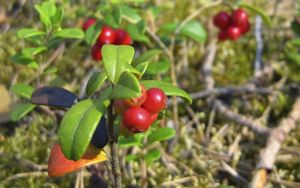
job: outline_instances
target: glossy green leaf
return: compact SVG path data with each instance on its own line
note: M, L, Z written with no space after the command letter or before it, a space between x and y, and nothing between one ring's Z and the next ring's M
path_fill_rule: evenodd
M44 47L29 48L23 48L22 50L22 54L28 57L36 55L42 52L47 50L47 48L43 46Z
M125 160L128 162L134 161L138 159L139 157L136 155L132 154L128 154L125 156Z
M144 137L144 135L142 134L136 134L130 137L125 137L123 136L119 138L118 143L119 147L122 148L126 148L136 146L140 147L141 145L142 147L142 141Z
M35 60L30 57L26 56L22 54L18 53L11 57L11 59L13 63L27 65L35 62Z
M29 104L21 104L17 105L10 115L11 120L15 122L18 121L32 111L36 106L37 105Z
M149 43L150 41L148 37L140 31L138 25L134 24L128 24L126 28L126 29L130 35L133 40L136 41Z
M91 77L88 82L86 88L86 93L89 98L94 92L95 92L99 89L100 89L101 86L106 79L107 77L105 73L106 72L95 72Z
M43 7L42 5L37 4L33 6L35 7L35 8L39 14L40 20L43 23L47 30L49 30L50 29L52 25L50 16L48 14L48 10Z
M158 49L153 49L148 51L147 51L139 56L139 57L134 60L134 62L140 63L141 62L149 61L154 58L158 56L158 55L162 53L162 50Z
M141 90L139 81L133 74L128 72L124 72L121 76L118 83L116 84L111 93L110 98L113 99L125 99L139 97L141 94Z
M22 83L18 83L16 84L11 87L11 91L18 95L19 95L25 98L30 99L32 94L33 93L35 89L32 87L28 85Z
M160 151L157 149L153 149L149 151L145 154L144 158L148 166L153 164L153 162L154 162L159 159L160 159L161 155Z
M106 111L106 108L109 104L109 100L107 100L108 94L111 92L107 89L105 93L104 91L99 99L95 100L88 99L81 101L72 107L65 115L62 121L58 132L59 140L62 150L64 154L68 159L75 160L79 160L85 152L90 142L94 132L101 118Z
M145 80L141 82L146 88L151 88L155 87L159 88L164 91L166 95L171 96L177 96L181 97L187 102L190 104L192 103L192 100L188 93L187 93L183 90L179 88L174 86L170 83L165 82L161 81L153 80Z
M88 28L85 33L85 40L89 45L93 45L96 41L100 33L101 33L101 29L103 25L101 22L99 22L95 24Z
M131 64L134 54L134 48L130 46L120 45L104 45L102 48L102 59L104 67L104 69L108 77L114 84L117 83L122 73L128 68L127 64Z
M151 144L157 141L164 141L169 139L175 136L176 133L174 129L172 128L167 127L163 127L163 128L156 129L155 131L151 132L149 136L148 137L148 144Z
M119 6L121 7L120 8L122 13L122 17L132 23L136 23L140 21L141 19L140 15L139 15L138 11L124 4Z
M265 12L257 7L255 7L249 4L241 2L241 3L238 4L239 6L244 8L260 16L261 16L262 19L265 24L269 27L273 26L272 25L272 22L269 16L267 16Z
M127 64L124 64L125 66L124 70L128 72L132 73L138 77L139 78L140 78L142 74L141 73L141 72L131 65Z
M111 12L107 14L106 15L104 19L104 22L108 25L112 26L114 28L118 28L120 26L121 22L122 15L121 10L119 6L115 6L112 12Z
M184 25L179 32L180 34L180 35L188 37L200 43L206 42L207 34L201 23L195 20L192 20ZM178 23L169 23L164 25L159 29L162 31L169 33L173 32L177 29L178 25Z
M149 74L153 75L165 73L169 70L170 66L170 62L167 60L161 60L163 61L153 62L149 63L148 69L147 69L146 73Z
M59 25L61 22L63 18L64 13L64 9L61 7L60 7L56 9L56 12L54 16L52 18L51 16L51 21L53 25Z
M141 73L141 76L145 73L148 67L149 63L147 61L145 62L140 63L134 68L137 70Z
M84 38L84 33L81 29L75 28L67 28L69 29L65 29L58 31L57 30L54 34L54 36L64 38L69 38L80 39Z
M29 28L22 28L24 29L20 29L17 33L18 38L22 39L38 36L43 35L47 34L46 33L37 29Z
M180 31L181 34L185 36L189 37L198 42L201 43L205 42L207 37L207 34L205 30L201 24L200 23L200 22L193 20L184 25Z

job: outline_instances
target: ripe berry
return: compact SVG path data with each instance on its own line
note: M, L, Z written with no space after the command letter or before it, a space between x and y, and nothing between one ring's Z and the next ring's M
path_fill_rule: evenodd
M98 43L95 43L92 47L91 51L92 59L96 61L98 61L102 59L102 54L101 52L102 44Z
M227 33L229 39L233 40L233 41L238 39L241 35L241 32L239 28L234 26L232 26L228 28Z
M228 37L227 30L220 30L218 36L219 41L223 41L227 39L228 39Z
M128 45L132 44L132 40L130 36L125 30L121 29L116 29L115 31L116 35L116 39L115 44L120 45Z
M104 44L113 44L115 42L116 38L116 34L114 30L112 30L114 29L108 26L104 26L103 25L102 30L98 38L98 42Z
M248 17L247 13L242 9L240 8L236 10L235 10L232 15L232 19L233 25L238 26L239 26L244 23L248 21Z
M157 113L164 108L165 108L167 100L167 98L163 91L161 89L157 88L152 88L148 90L147 91L147 96L146 100L143 104L142 107L143 107L148 111L151 113Z
M150 114L150 119L151 125L156 121L158 117L158 113L153 113L155 114Z
M133 107L140 106L144 103L147 97L146 89L145 89L143 85L140 85L141 89L141 94L142 92L141 96L137 97L138 98L133 98L125 100L124 101L125 105L130 106L128 107Z
M135 133L146 131L150 126L151 125L151 121L149 112L143 108L139 107L132 107L125 111L122 121L123 125L129 130Z
M226 29L230 24L230 15L228 13L224 12L219 12L218 14L214 16L213 21L214 25L219 28L222 29Z
M242 23L239 27L242 34L243 34L247 33L250 29L250 24L248 20L247 21Z
M85 31L90 27L96 23L98 21L96 19L92 18L88 18L84 23L82 26L82 29Z

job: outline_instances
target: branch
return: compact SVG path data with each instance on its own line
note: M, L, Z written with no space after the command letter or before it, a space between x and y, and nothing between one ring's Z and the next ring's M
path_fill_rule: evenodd
M258 171L257 171L254 176L251 185L252 188L261 188L265 185L266 179L267 177L262 176L262 174L266 174L265 173L273 168L276 158L276 156L278 153L284 141L291 131L296 127L297 123L299 123L300 119L300 98L298 98L294 104L291 111L290 112L286 118L282 119L278 127L273 129L270 134L265 148L261 151L260 157L259 161L257 165L257 169L262 169Z
M266 135L268 135L270 131L269 130L269 129L257 123L252 119L239 114L231 110L227 107L219 100L215 100L214 103L216 110L228 119L237 123L241 125L243 125L249 128L255 132L259 134Z
M112 170L114 178L114 188L122 188L121 177L120 165L119 164L118 149L117 142L118 138L115 138L114 129L114 121L113 106L113 102L112 100L108 108L108 114L107 112L108 118L107 129L109 140L111 156L111 162Z

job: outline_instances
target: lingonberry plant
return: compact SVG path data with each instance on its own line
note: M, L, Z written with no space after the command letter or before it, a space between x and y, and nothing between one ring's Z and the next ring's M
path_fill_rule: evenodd
M126 45L133 43L130 35L124 30L115 25L115 30L113 24L103 23L93 18L89 18L81 27L85 31L85 41L92 46L92 54L94 60L101 60L102 70L93 74L86 85L86 96L80 98L75 94L63 88L39 85L39 81L46 68L41 69L32 56L54 48L64 39L69 38L81 39L84 35L83 31L79 29L62 29L59 24L63 16L63 10L56 7L53 1L46 1L36 6L45 30L21 29L18 33L18 37L33 40L46 46L31 48L21 54L17 54L13 59L16 63L28 64L39 71L38 77L32 81L37 81L37 89L25 84L15 85L12 90L31 100L29 103L12 115L14 120L18 120L39 105L68 109L60 124L57 143L52 147L48 164L48 172L50 176L60 176L79 169L85 166L106 160L107 157L103 149L108 142L110 146L112 167L115 187L121 187L118 150L118 135L125 135L119 139L123 145L128 142L128 138L134 137L136 132L141 134L137 137L149 137L149 142L161 141L173 137L175 133L172 128L160 128L156 126L150 133L145 133L158 117L158 113L166 107L167 96L181 96L191 104L191 98L187 93L171 84L162 81L150 80L142 80L142 76L147 70L149 63L136 59L133 65L134 48ZM153 161L152 155L145 154L145 159ZM41 54L41 58L48 54ZM157 154L153 157L157 159Z
M186 92L178 87L176 72L177 51L188 50L186 40L201 44L206 42L207 34L203 26L195 19L188 18L180 22L163 23L158 29L150 25L158 16L160 11L148 4L139 11L119 1L112 3L101 2L93 16L87 18L82 24L78 24L78 28L64 28L62 22L65 11L51 0L47 0L35 6L42 24L41 28L26 28L18 31L17 36L26 42L26 48L12 57L12 61L17 64L22 64L38 73L28 82L15 84L10 90L26 98L28 102L20 106L12 113L11 118L16 122L35 109L51 114L50 110L43 106L49 106L53 109L63 109L63 116L59 126L57 142L53 146L50 153L48 164L48 172L50 176L61 176L80 169L86 166L110 159L113 177L112 182L115 187L122 187L119 163L119 159L124 158L128 161L141 162L143 167L153 164L161 156L161 150L153 146L153 142L160 145L159 141L164 141L174 137L179 126L177 97L181 97L185 103L191 104L192 99ZM96 68L92 75L88 77L86 86L81 84L77 89L85 92L74 93L61 87L54 87L44 76L56 72L58 68L51 65L51 59L61 56L61 49L73 44L74 40L90 53ZM253 8L245 4L237 4L242 8L234 9L230 14L223 11L214 16L213 22L220 30L218 38L222 41L227 39L236 40L249 31L250 27L249 16L247 11ZM124 156L119 156L119 148L130 148L134 146L139 150ZM172 105L172 116L167 107L168 96ZM172 122L166 126L166 118L173 116ZM144 9L150 16L146 18L142 17ZM259 10L254 9L255 13L262 15ZM109 146L110 155L106 154ZM186 58L188 62L188 55L186 51ZM133 42L138 45L133 46Z

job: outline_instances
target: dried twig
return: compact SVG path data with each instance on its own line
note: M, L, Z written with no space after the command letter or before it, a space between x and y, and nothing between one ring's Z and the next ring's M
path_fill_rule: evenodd
M265 184L266 180L266 176L262 176L262 174L265 174L268 170L272 170L274 164L276 159L276 155L277 155L280 149L282 144L290 132L292 130L295 128L297 123L299 123L300 119L300 113L299 115L300 107L300 98L298 98L294 104L292 109L286 118L282 119L278 127L273 129L270 134L265 148L261 151L260 157L259 161L257 165L257 169L261 169L256 172L253 178L251 185L252 188L262 188Z

